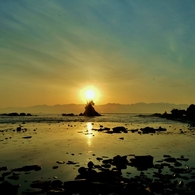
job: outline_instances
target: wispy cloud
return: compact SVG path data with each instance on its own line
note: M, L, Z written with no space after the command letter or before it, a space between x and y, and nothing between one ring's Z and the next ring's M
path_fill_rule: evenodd
M25 93L29 86L42 90L41 83L47 89L63 88L68 91L72 88L81 86L84 83L94 83L98 84L103 88L106 86L113 90L120 88L121 92L118 96L128 94L127 89L134 90L133 86L138 88L142 91L150 86L151 91L165 90L167 86L171 88L178 88L184 86L188 86L194 81L195 43L194 35L195 31L193 19L195 15L194 1L183 2L182 0L174 1L163 1L159 2L149 1L121 1L115 0L111 3L108 1L94 1L80 0L65 1L59 0L53 1L41 0L30 1L20 0L18 1L10 0L1 3L0 12L0 54L0 71L3 72L1 79L0 87L2 90L8 88L16 93L15 89L20 85ZM69 95L65 101L70 101L71 97ZM6 99L2 94L2 99ZM155 101L152 97L150 101Z

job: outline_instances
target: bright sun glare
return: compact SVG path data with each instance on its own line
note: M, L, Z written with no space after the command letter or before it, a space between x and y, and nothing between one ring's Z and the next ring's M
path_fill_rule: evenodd
M81 98L85 101L97 101L99 98L99 93L96 88L92 87L94 86L88 86L90 87L83 88L81 91Z
M93 89L89 89L85 91L85 96L86 100L94 100L95 96L95 91Z

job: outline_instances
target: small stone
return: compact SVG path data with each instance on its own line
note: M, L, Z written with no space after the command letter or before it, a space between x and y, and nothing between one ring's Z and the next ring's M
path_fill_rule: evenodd
M98 161L103 160L103 158L98 157L96 158Z
M69 161L65 164L69 164L73 165L78 164L77 162Z
M16 130L18 132L19 132L23 129L21 127L17 127Z
M62 161L56 161L56 163L60 164L64 164L66 162Z
M169 162L176 162L176 159L172 157L167 157L169 158L164 159L164 161Z

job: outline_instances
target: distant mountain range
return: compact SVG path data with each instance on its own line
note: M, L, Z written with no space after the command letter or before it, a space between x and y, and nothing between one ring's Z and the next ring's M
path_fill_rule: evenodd
M107 103L109 104L99 105L95 105L95 110L99 112L100 113L164 113L165 111L169 113L172 109L185 109L185 110L190 106L186 104L181 104L161 103L143 103L127 104ZM51 106L47 105L38 105L27 107L14 107L0 108L0 113L5 113L16 112L21 113L21 112L37 114L40 113L46 113L51 114L51 113L55 114L66 113L72 113L76 114L83 113L85 109L85 105L83 104L66 104L62 105L55 105Z

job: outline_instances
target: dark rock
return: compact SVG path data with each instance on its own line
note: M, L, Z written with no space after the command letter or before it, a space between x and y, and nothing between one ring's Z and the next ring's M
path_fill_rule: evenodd
M122 132L127 133L127 129L126 128L122 126L117 126L119 127L114 127L113 130L114 133L118 133Z
M175 118L182 117L186 114L186 111L185 110L173 109L171 111L172 117L177 117Z
M175 166L177 167L182 166L182 163L178 162L175 162L174 165Z
M95 110L93 106L94 106L94 102L93 101L89 101L85 107L85 112L84 110L83 116L101 116L101 114L100 114Z
M21 126L20 126L16 128L16 131L19 132L22 130Z
M113 159L104 159L102 162L102 163L107 164L111 164L113 161Z
M7 194L12 195L17 195L18 189L18 187L13 185L7 181L4 181L4 182L0 184L0 194L3 195L9 195Z
M37 180L35 181L34 181L29 185L33 188L44 189L45 190L49 188L51 181L45 180Z
M2 167L0 167L0 171L4 171L8 170L8 167L4 166Z
M55 180L51 182L50 186L53 188L62 188L63 186L63 182L59 180Z
M103 158L99 157L95 158L99 161L104 159Z
M186 115L190 118L195 118L195 105L193 104L192 104L187 108L186 113Z
M186 169L182 168L172 168L169 170L175 173L179 173L177 174L181 173L185 173L186 171Z
M18 115L22 116L26 116L26 113L21 113Z
M151 127L147 127L139 129L141 130L143 134L150 133L155 133L157 131L166 131L166 128L164 128L160 127L156 129Z
M64 164L66 162L62 161L56 161L56 163L60 164Z
M153 167L153 157L149 155L145 156L135 156L134 159L130 159L130 162L131 160L133 166L138 167L150 168Z
M11 174L13 172L8 171L10 172L6 172L2 173L2 176L5 177Z
M91 160L89 163L88 161L88 168L91 169L93 168L94 164Z
M51 189L47 191L47 194L50 195L66 195L65 190L63 188L60 188L56 189Z
M22 195L43 195L43 193L42 189L34 188L29 188L31 189L27 189L22 192Z
M8 113L8 116L19 116L19 114L15 112L13 113Z
M132 129L129 131L133 132L131 133L138 132L138 129Z
M175 163L177 160L176 159L172 157L167 157L169 158L165 158L164 161L169 162Z
M85 167L80 167L78 170L79 173L83 175L84 174L85 174L87 170L86 169Z
M127 158L127 156L122 156L118 155L114 157L113 156L113 160L112 164L116 166L118 169L126 169L128 161Z
M188 158L177 158L177 160L184 161L188 161L190 159Z
M25 136L21 138L25 139L29 139L33 137L31 136Z
M69 113L65 114L67 113L62 113L62 116L76 116L72 113Z
M156 193L161 193L162 195L164 188L164 184L161 182L153 182L149 184L149 188L152 189L150 190Z
M20 168L16 168L11 171L19 171L19 172L23 171L27 172L25 171L30 171L35 170L33 171L38 171L42 169L40 166L36 165L28 165L30 166L25 166Z
M13 176L9 176L8 179L13 180L18 180L19 178L19 176L17 175L11 175Z
M78 164L77 162L69 161L65 164L73 165Z
M64 189L68 191L70 191L74 193L78 193L79 191L79 193L83 191L89 190L90 185L88 184L90 184L89 181L88 181L85 179L75 179L77 180L69 181L64 182Z

